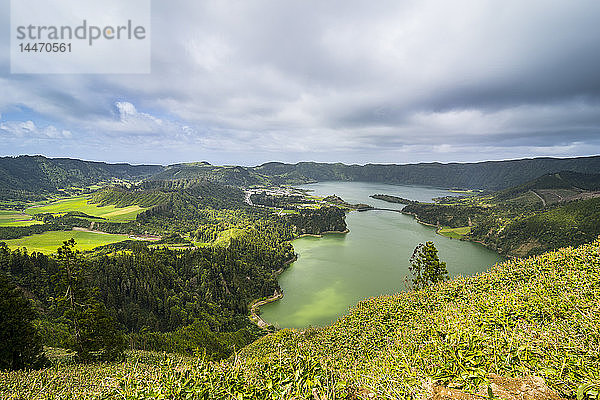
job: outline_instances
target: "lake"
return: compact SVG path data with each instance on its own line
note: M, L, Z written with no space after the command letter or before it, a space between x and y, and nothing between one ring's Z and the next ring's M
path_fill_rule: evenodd
M294 240L293 245L298 258L278 279L285 296L280 300L261 307L261 316L268 322L283 328L298 328L327 325L334 321L364 298L405 291L405 277L409 276L409 260L416 245L432 240L439 251L440 259L446 262L450 276L469 275L484 271L497 262L503 261L502 257L478 244L451 239L435 234L435 228L420 224L411 216L391 211L374 210L363 212L351 212L345 217L350 232L346 234L328 234L321 238L305 237ZM369 198L371 194L388 194L414 200L427 201L440 196L457 195L446 190L427 187L393 185L357 182L320 182L320 183L298 186L320 196L335 194L350 203L365 203L377 207L401 209L402 205Z

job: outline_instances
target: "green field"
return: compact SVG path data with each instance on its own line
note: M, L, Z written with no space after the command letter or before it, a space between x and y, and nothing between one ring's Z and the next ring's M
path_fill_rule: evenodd
M125 240L129 237L127 235L107 234L103 234L90 232L76 231L50 231L44 233L23 237L18 239L4 240L11 249L26 247L29 252L40 252L46 254L51 254L56 252L57 248L61 246L64 241L74 238L77 243L76 248L82 251L90 250L96 247Z
M84 196L79 196L54 202L47 205L31 207L26 209L25 213L32 215L43 213L49 213L58 214L73 211L78 211L90 215L104 218L111 222L127 222L135 220L136 216L145 209L138 206L118 207L113 205L105 206L99 206L88 202L90 197Z
M16 211L6 210L0 210L0 227L28 226L36 224L41 224L41 221L32 220L30 215L23 214Z
M438 233L444 236L455 239L461 239L471 231L471 227L465 226L467 227L461 227L455 228L445 227L439 230Z

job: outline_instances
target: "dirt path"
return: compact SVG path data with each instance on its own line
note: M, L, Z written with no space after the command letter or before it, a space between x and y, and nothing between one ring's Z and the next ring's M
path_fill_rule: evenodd
M101 231L93 230L86 228L77 227L73 227L72 230L77 231L93 233L100 234L111 235L111 233L109 233ZM126 234L122 234L120 235L127 236ZM119 235L117 234L116 234L114 235Z
M542 202L544 207L546 207L546 200L536 192L534 190L530 190L533 194L537 196Z

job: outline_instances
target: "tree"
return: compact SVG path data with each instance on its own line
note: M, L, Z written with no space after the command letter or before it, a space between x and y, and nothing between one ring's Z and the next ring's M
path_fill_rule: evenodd
M97 288L92 288L87 284L84 274L84 262L78 250L74 249L76 243L74 238L64 242L58 250L59 271L57 277L57 293L65 293L56 299L56 303L64 318L69 321L72 328L74 349L80 359L85 360L95 359L113 360L122 358L125 347L125 341L123 336L116 327L115 321L108 313L104 304L97 300Z
M448 279L448 273L445 262L439 261L438 252L433 242L429 241L424 244L422 242L416 247L410 259L409 271L413 274L412 282L414 289L420 289Z
M29 300L23 296L23 292L4 275L0 272L0 370L14 370L28 368L40 368L47 365L48 361L43 352L40 338L32 323L35 315Z

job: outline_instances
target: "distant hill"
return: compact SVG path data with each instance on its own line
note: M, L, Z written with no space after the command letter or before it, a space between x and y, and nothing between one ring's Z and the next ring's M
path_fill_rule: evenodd
M202 179L223 184L235 186L242 186L263 185L271 183L269 179L250 168L239 166L214 166L206 162L194 163L176 164L168 166L158 173L148 179L152 181L169 180L191 180Z
M348 165L340 163L326 163L302 162L295 164L272 162L253 167L231 166L215 166L205 162L175 164L167 166L153 165L112 164L64 158L47 158L43 156L0 157L0 200L33 200L57 193L58 189L76 186L81 187L101 182L108 182L114 179L159 181L204 180L232 186L245 187L256 185L283 184L298 184L328 180L378 182L394 184L413 184L452 188L474 188L492 190L500 190L521 185L544 175L559 173L561 178L555 179L550 175L544 179L558 182L566 177L573 186L585 188L588 183L585 176L571 177L568 173L593 174L600 171L600 156L558 159L554 158L542 158L472 163L458 163L385 164Z
M556 173L546 174L520 185L490 194L458 198L447 197L439 200L437 204L427 203L408 204L402 211L416 215L420 221L435 225L457 229L465 229L468 233L463 238L477 241L501 253L516 256L524 256L538 254L565 246L576 246L592 241L600 235L600 174L589 174L566 171Z
M48 158L38 155L34 156L0 157L0 200L21 199L35 199L57 193L58 189L75 186L82 187L105 181L109 181L113 179L138 180L160 172L164 167L152 165L109 164L102 162L96 162L65 158Z
M600 174L593 174L581 173L570 171L562 171L560 172L547 174L521 185L498 192L495 197L499 200L504 200L513 198L532 192L543 200L544 204L551 204L559 202L566 202L575 200L589 196L589 192L593 192L600 191Z
M544 175L561 171L569 171L592 174L600 171L600 155L591 157L565 158L540 158L500 161L490 161L474 163L426 163L399 165L395 164L379 164L353 165L304 162L293 164L270 162L251 169L256 172L267 176L276 181L295 183L300 181L308 182L334 180L376 182L395 184L416 184L442 187L471 188L498 190L520 185Z

